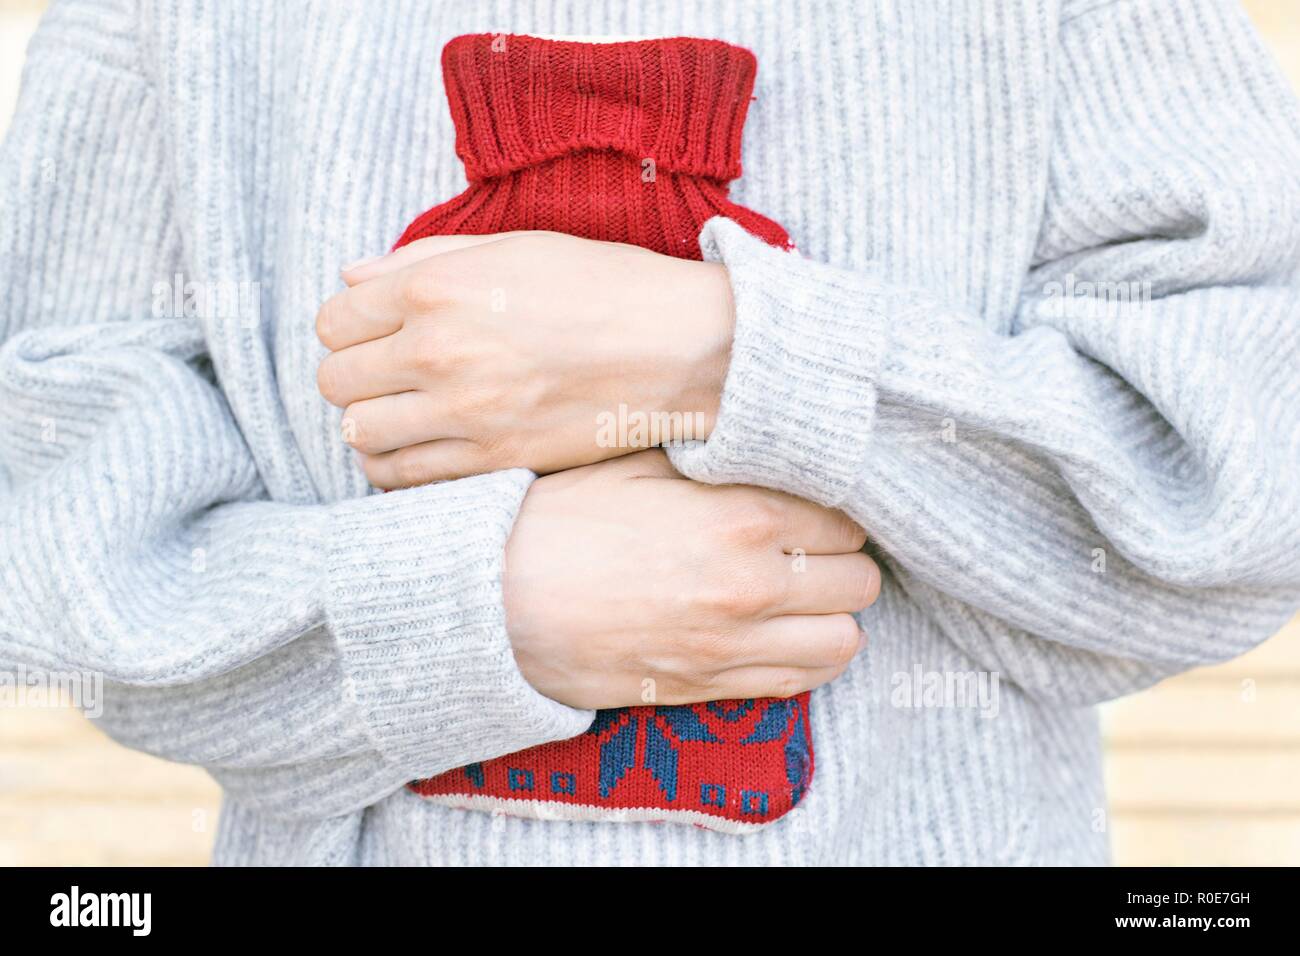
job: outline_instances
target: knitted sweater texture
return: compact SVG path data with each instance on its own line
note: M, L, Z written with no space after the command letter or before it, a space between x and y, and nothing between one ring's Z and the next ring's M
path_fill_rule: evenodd
M1300 119L1284 81L1235 6L1215 0L955 0L934 3L450 2L325 3L72 0L54 4L32 43L16 115L0 156L0 665L103 674L103 729L125 745L207 768L225 789L217 863L1079 864L1107 859L1095 705L1187 668L1239 655L1276 631L1300 600ZM688 478L774 487L844 510L868 529L884 572L881 599L861 617L873 643L842 677L811 695L817 774L797 809L750 836L668 825L519 819L440 806L405 789L407 782L584 733L595 717L540 696L518 673L505 631L500 589L503 546L532 475L520 469L383 495L371 494L316 386L315 314L347 261L383 251L422 208L467 189L437 55L452 36L482 32L718 38L753 50L759 66L732 200L782 223L800 254L781 251L720 215L697 236L702 256L728 266L736 304L736 336L718 422L709 440L671 453Z

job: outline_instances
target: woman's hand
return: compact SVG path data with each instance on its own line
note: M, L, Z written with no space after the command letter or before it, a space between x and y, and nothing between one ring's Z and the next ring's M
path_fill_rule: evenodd
M663 256L633 246L538 232L483 236L427 238L343 273L349 288L325 302L317 318L317 335L332 352L321 364L318 382L325 399L344 409L343 436L360 454L370 482L380 488L401 487L517 466L547 473L588 464L668 441L706 438L713 426L729 358L734 319L729 280L724 266Z
M879 569L861 550L866 535L844 515L781 493L742 486L708 486L680 478L660 450L652 450L538 479L526 496L506 549L504 589L508 631L521 672L542 694L575 707L596 708L757 697L786 697L827 683L844 670L866 640L851 613L871 605L880 590Z

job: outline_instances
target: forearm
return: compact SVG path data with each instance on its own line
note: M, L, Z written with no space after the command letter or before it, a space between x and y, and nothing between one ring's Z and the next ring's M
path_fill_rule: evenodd
M1177 380L1139 377L1138 368L1160 368L1161 329L1187 320L1214 325L1216 336L1250 314L1263 341L1295 319L1296 292L1268 288L1190 292L1148 304L1144 316L1129 316L1129 348L1150 348L1149 354L1112 355L1106 369L1059 329L1043 327L1010 338L982 330L978 317L944 307L922 291L777 256L723 223L708 228L704 245L729 265L737 298L737 335L718 425L706 444L672 451L675 464L691 478L772 486L843 510L866 528L917 599L977 658L1042 692L1074 699L1084 685L1103 695L1133 689L1181 668L1239 654L1284 623L1300 591L1296 550L1295 460L1286 454L1288 427L1256 412L1285 409L1288 385L1248 343L1227 350L1235 367L1220 367L1223 345L1207 332L1201 359L1186 364ZM1098 328L1086 351L1097 357L1114 333ZM1045 659L1077 679L1059 683ZM1042 639L1064 645L1065 653L1040 649ZM1150 339L1133 327L1144 318L1150 323ZM1042 302L1030 302L1025 316L1039 316Z
M354 808L423 774L581 731L591 715L561 707L531 690L514 663L501 617L500 571L504 542L531 475L514 471L395 495L316 505L295 453L264 440L253 455L240 423L278 413L252 387L229 395L218 382L245 382L227 366L244 357L211 356L202 318L151 319L155 282L187 270L157 100L141 58L132 3L69 3L51 9L33 40L18 108L0 156L0 254L0 396L7 422L0 445L0 665L98 672L106 682L104 729L127 743L173 759L208 765L246 803L277 812L317 815Z
M705 244L731 271L737 304L736 339L718 425L706 444L673 453L685 474L711 481L747 481L779 487L843 509L867 528L906 589L971 656L1052 697L1109 696L1185 667L1235 656L1274 632L1300 602L1300 455L1296 450L1300 303L1296 251L1300 244L1300 131L1294 101L1241 14L1227 5L1190 1L1098 5L1063 25L1043 220L1018 309L996 320L889 277L778 257L729 226L712 224ZM1168 26L1175 18L1204 25L1193 42ZM1107 296L1116 287L1139 292L1126 304ZM1160 97L1159 119L1139 95Z
M15 414L16 428L2 449L7 470L22 477L0 503L0 576L0 659L32 667L100 672L109 688L104 727L134 746L204 765L243 781L245 799L289 813L327 814L355 808L410 779L582 731L592 715L561 706L533 691L515 666L501 608L500 579L505 540L531 475L517 471L324 506L293 506L266 501L246 446L218 390L188 364L202 350L202 338L188 322L166 320L25 333L0 350L0 393ZM65 437L51 449L39 441L43 429ZM331 743L315 738L328 727Z

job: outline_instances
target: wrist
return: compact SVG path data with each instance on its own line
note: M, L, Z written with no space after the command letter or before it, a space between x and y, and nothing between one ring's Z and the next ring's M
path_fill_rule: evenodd
M716 423L724 384L730 364L735 321L731 284L727 268L721 264L691 261L692 280L689 306L681 312L687 324L676 377L676 391L670 411L679 411L695 425L686 437L702 440L707 438Z

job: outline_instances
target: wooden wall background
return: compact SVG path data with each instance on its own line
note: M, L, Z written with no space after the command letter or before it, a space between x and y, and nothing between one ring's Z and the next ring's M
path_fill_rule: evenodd
M1172 865L1300 864L1300 622L1300 617L1254 652L1223 666L1191 672L1104 708L1111 808L1108 822L1116 864ZM204 771L161 761L115 745L75 711L37 708L0 709L0 865L140 865L201 864L208 860L220 796ZM43 0L0 0L0 132L11 114L23 49L44 5ZM1295 84L1300 88L1300 3L1295 0L1250 0L1245 5Z

